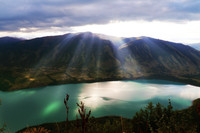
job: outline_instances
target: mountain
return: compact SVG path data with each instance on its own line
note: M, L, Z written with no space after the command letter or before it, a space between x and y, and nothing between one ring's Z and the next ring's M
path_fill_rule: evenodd
M188 45L200 51L200 43L196 43L192 44L190 44Z
M188 46L181 44L164 41L146 37L142 37L141 39L134 40L127 43L121 46L120 50L123 55L124 59L130 58L129 59L129 61L124 63L128 63L127 68L134 65L136 63L138 64L143 73L147 72L149 73L153 72L154 73L159 71L159 73L183 74L194 74L198 72L199 72L200 64L200 52ZM130 64L131 61L134 64ZM131 70L133 68L130 68L130 72Z
M86 33L67 34L59 36L52 36L37 38L29 40L21 40L11 44L13 45L0 45L0 74L1 72L0 81L0 90L15 90L19 89L67 83L88 82L112 80L132 79L143 78L155 78L179 81L200 86L200 52L192 47L186 45L145 37L119 38L85 32Z
M2 45L14 43L18 42L22 40L23 40L23 39L11 37L1 37L0 40L0 45Z

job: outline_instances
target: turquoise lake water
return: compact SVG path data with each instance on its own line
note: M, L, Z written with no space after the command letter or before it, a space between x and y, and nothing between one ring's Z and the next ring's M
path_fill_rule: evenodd
M64 121L66 118L66 111L64 103L64 99L67 92L70 96L69 101L69 119L76 119L77 109L76 103L80 101L84 102L87 108L92 110L92 116L98 117L108 115L116 115L125 117L132 118L136 111L139 111L139 109L146 106L149 102L153 102L155 104L158 102L165 105L168 105L168 99L170 98L172 102L174 109L181 109L189 107L192 103L192 100L196 99L200 97L200 87L168 81L162 80L136 80L132 81L115 81L92 83L69 84L61 85L51 86L29 89L22 90L10 92L4 92L0 91L0 98L2 101L0 108L0 125L5 122L7 125L7 131L14 132L22 128L29 126L36 125L49 122L55 122Z

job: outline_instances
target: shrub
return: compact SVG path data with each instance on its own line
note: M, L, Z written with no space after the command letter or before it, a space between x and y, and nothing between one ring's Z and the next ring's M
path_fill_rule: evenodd
M43 127L34 127L32 128L28 128L24 131L21 133L50 133L51 131L47 129L46 129Z

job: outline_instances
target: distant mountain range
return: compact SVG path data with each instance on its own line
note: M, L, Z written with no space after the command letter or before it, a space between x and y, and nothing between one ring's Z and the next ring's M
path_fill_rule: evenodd
M0 39L0 45L2 45L7 44L7 45L11 43L15 43L23 40L24 39L10 37L3 37L1 38Z
M192 43L194 44L190 44L188 45L200 51L200 43Z
M115 80L131 79L146 78L165 79L187 83L200 86L200 51L197 50L187 45L165 41L147 37L119 38L95 34L88 32L83 33L69 34L58 36L52 36L37 38L29 40L23 40L14 38L0 39L0 89L6 91L50 85L57 84L100 81Z

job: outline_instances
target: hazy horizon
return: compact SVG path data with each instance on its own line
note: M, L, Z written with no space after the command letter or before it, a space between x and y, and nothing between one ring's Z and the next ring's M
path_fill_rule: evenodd
M200 9L199 11L200 1L196 0L170 0L166 1L164 0L159 1L155 0L133 0L135 1L128 0L124 1L120 0L111 1L101 0L88 0L84 1L78 0L47 0L43 1L35 0L19 0L15 3L11 0L1 1L0 10L0 37L9 36L30 39L38 37L57 35L60 35L68 33L84 32L89 31L95 33L121 37L133 37L146 36L163 40L187 44L196 43L200 43L199 34L200 36Z

